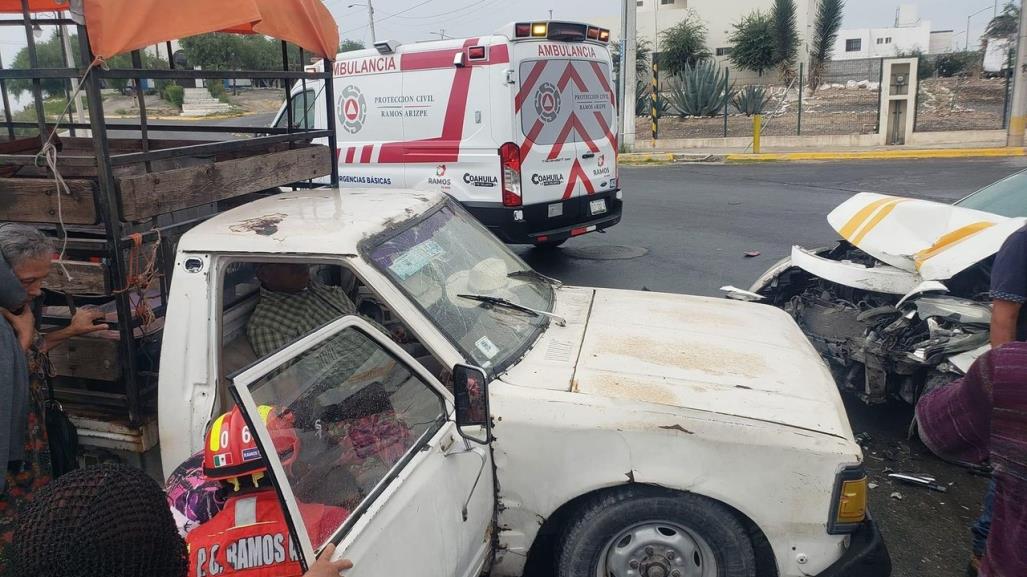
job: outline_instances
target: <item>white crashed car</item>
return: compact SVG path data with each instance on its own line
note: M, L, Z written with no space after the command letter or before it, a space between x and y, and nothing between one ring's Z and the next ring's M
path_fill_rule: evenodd
M925 391L963 375L975 359L989 349L990 299L988 294L992 261L1006 238L1027 222L1027 170L998 181L951 205L871 193L859 193L828 214L828 222L843 238L833 247L814 249L793 246L791 256L774 265L746 291L725 286L729 298L765 302L789 311L834 370L839 385L870 403L880 403L898 396L913 405Z

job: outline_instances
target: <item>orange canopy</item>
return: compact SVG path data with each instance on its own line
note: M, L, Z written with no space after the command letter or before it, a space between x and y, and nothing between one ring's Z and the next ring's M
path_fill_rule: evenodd
M339 42L338 28L330 12L317 0L82 0L87 32L93 52L97 55L106 58L162 42L217 31L263 34L294 43L315 54L334 60ZM30 10L37 12L69 10L68 0L29 0ZM0 0L0 12L21 13L21 0Z

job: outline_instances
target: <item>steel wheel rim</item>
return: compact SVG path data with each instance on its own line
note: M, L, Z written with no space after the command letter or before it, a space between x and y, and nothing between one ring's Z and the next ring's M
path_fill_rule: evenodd
M627 528L608 541L601 553L595 577L717 577L718 565L711 546L704 538L679 524L666 521L650 521Z

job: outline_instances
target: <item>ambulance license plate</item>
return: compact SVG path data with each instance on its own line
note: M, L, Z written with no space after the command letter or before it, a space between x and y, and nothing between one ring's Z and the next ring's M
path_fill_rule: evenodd
M603 213L607 212L607 207L605 199L596 200L590 201L590 214L593 215L603 214Z
M551 218L558 217L563 215L563 203L556 203L548 205L548 217Z

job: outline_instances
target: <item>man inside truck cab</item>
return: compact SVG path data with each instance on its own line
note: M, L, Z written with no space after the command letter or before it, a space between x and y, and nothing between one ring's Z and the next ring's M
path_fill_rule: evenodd
M256 267L257 278L261 284L258 303L247 324L247 336L252 347L259 357L264 357L282 349L287 344L337 318L356 313L356 307L353 301L342 287L328 285L312 277L309 265L301 263L262 263ZM379 326L387 335L387 330Z

